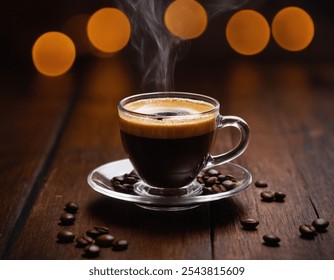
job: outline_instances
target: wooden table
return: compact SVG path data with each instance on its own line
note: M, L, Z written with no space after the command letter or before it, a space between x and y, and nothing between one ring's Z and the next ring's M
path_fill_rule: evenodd
M107 226L115 237L129 240L128 250L117 252L104 248L97 259L334 259L334 222L333 218L334 200L333 182L334 174L334 112L334 67L330 64L311 64L294 62L264 63L243 59L213 66L209 64L198 65L189 61L178 66L175 75L175 90L203 93L217 98L222 104L221 114L241 116L249 123L252 133L251 142L246 152L234 162L243 166L251 172L254 181L261 180L268 183L267 190L284 192L287 196L284 202L262 202L260 196L261 189L255 187L254 183L246 190L231 198L204 204L192 210L177 212L156 212L143 209L131 203L109 198L97 193L88 186L86 179L90 171L103 164L125 158L118 130L116 104L121 98L138 92L138 86L132 72L121 56L107 59L94 59L78 64L72 72L57 78L46 78L32 71L28 75L23 72L1 73L1 113L0 164L1 168L0 255L2 259L85 259L82 255L82 249L76 247L75 243L59 244L55 235L63 228L67 228L78 236L94 226ZM329 220L330 225L327 231L319 234L312 240L301 239L298 225L308 224L319 217ZM59 218L67 201L75 201L80 208L73 226L59 226ZM234 131L227 129L227 133L218 137L215 148L215 152L230 148L237 139ZM270 247L263 245L262 235L272 232L281 238L280 247ZM258 219L260 224L254 232L241 229L240 219L248 217Z

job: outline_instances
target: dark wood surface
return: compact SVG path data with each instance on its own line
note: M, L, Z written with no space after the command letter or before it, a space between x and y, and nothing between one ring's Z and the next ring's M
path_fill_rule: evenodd
M219 66L182 64L175 73L176 90L202 93L215 97L221 102L221 114L239 116L245 119L251 127L252 137L247 151L234 162L243 166L251 172L254 181L261 180L268 182L268 190L285 192L287 196L285 202L266 203L260 200L261 189L255 187L254 183L245 191L231 198L202 205L196 209L178 212L156 212L143 209L133 204L106 197L93 191L86 182L87 174L96 167L125 157L122 147L118 130L116 104L123 97L136 93L137 87L132 72L121 58L97 59L80 66L81 70L61 77L49 79L34 73L26 77L16 72L11 75L2 75L0 102L1 110L0 166L1 170L0 259L84 259L81 248L75 248L75 243L65 244L57 243L56 235L63 227L58 224L64 205L69 201L76 201L80 207L75 224L67 227L78 236L95 225L108 226L116 238L128 239L130 248L121 252L103 249L98 259L334 259L334 232L333 225L334 193L333 188L334 168L334 69L330 64L274 63L261 63L245 59ZM300 238L299 225L311 222L318 217L326 218L331 223L327 231L319 234L311 241ZM226 133L218 136L214 152L229 148L238 139L235 131L226 129ZM244 231L239 220L246 217L257 218L260 223L256 231ZM280 247L263 246L262 235L272 232L281 238Z

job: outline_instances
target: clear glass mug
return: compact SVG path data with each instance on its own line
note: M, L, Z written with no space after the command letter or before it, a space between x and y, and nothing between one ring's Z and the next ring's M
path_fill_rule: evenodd
M248 124L241 118L234 116L224 116L219 113L220 106L219 102L213 98L200 94L180 92L154 92L140 94L127 97L120 101L118 105L119 122L122 144L135 170L142 180L134 186L136 191L139 195L158 196L171 196L196 195L201 193L201 186L196 179L200 172L205 168L211 168L234 159L243 153L247 147L250 137L250 130ZM239 143L232 149L219 155L211 155L210 152L214 142L217 130L228 126L236 127L240 133Z

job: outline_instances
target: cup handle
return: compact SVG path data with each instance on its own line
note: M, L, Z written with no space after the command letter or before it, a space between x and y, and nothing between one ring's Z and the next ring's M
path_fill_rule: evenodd
M222 128L230 126L235 127L240 131L240 138L239 142L236 147L229 151L219 155L209 155L206 167L204 168L211 168L217 165L219 165L232 160L236 158L242 154L246 149L248 145L250 138L250 129L247 123L242 119L238 117L234 116L223 116L219 115L217 119L217 128L221 129Z

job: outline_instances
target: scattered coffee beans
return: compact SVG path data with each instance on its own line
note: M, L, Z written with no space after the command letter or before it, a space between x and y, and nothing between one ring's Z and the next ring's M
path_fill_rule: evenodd
M264 188L268 187L268 184L266 182L262 181L257 181L253 184L258 188Z
M126 240L118 240L114 243L113 248L114 251L119 251L126 250L128 247L128 241Z
M251 218L247 218L240 221L240 222L243 228L243 229L248 230L255 230L258 225L259 225L259 221Z
M75 238L76 244L76 248L84 248L83 257L92 258L99 256L102 247L111 247L115 251L119 251L127 249L128 245L128 240L120 240L116 241L113 235L109 234L109 228L104 226L94 226L94 227L86 231L86 234L76 238L75 237L74 233L68 230L63 230L57 233L57 243L72 243ZM75 214L79 209L78 205L74 202L69 202L64 206L65 213L61 214L60 219L59 225L72 225L75 220ZM124 184L133 184L137 180L134 173L131 173L122 177ZM115 182L120 179L115 180Z
M71 231L65 230L60 231L57 235L57 238L59 243L69 243L73 241L75 237L75 236Z
M319 218L317 219L312 222L312 226L317 230L315 231L322 232L326 231L326 230L329 225L329 221L322 218Z
M266 246L275 247L279 246L279 242L281 241L279 237L273 234L265 234L263 237L264 243Z
M66 212L74 214L78 212L79 208L79 206L74 202L71 201L66 204L64 209Z
M114 243L114 236L110 234L101 234L103 235L98 236L95 241L98 246L103 247L112 247Z
M272 202L274 200L275 196L273 192L269 191L262 191L260 194L260 195L262 199L262 201L267 202Z
M84 253L85 251L84 256L90 258L97 257L99 254L101 249L100 248L100 247L94 244L92 244L85 247L84 251Z
M63 213L62 215L61 213L60 220L60 224L63 225L71 225L73 224L75 220L75 216L73 214L69 213Z
M300 225L299 230L300 234L301 232L301 237L307 239L313 239L316 235L316 230L312 225L304 224L302 225Z

